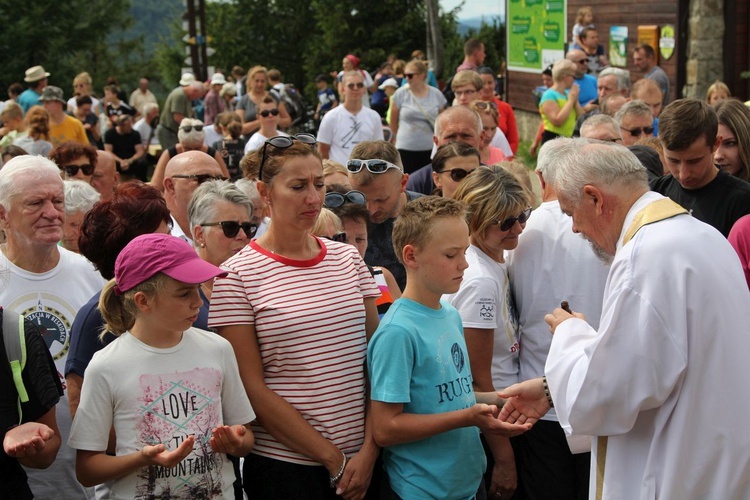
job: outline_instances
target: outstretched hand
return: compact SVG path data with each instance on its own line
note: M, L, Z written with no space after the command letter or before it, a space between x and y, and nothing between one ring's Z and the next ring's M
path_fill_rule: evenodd
M36 422L27 422L11 429L7 432L3 441L3 447L6 454L11 457L20 459L34 456L44 448L46 444L55 434L51 428L44 424Z
M497 406L478 403L471 408L472 416L475 425L484 432L506 437L513 437L521 434L527 431L532 427L531 423L518 422L518 423L502 421L498 418L499 410Z
M499 392L499 396L507 399L500 412L498 419L505 422L523 424L533 424L549 411L550 407L545 394L543 383L541 378L528 380L511 386Z
M243 445L243 438L248 431L246 427L242 425L236 425L232 426L222 425L213 429L210 441L210 445L213 450L218 453L230 454L238 456L237 451Z
M557 327L564 321L568 319L575 318L586 320L585 315L582 313L575 312L569 313L561 308L556 308L549 314L545 315L545 320L549 326L552 334L554 334Z
M166 446L163 444L144 446L141 452L147 459L150 464L162 466L168 468L174 467L187 457L193 449L195 441L195 437L190 435L173 451L167 451Z

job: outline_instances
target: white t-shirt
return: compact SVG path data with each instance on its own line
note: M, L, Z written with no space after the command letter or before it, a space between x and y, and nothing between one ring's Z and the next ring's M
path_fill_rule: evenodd
M13 264L0 251L0 270L3 284L0 288L0 305L23 315L37 326L42 333L51 353L64 389L67 389L63 375L70 343L71 326L79 309L91 299L103 286L105 281L88 260L81 256L58 246L60 257L58 264L51 270L43 273L32 273ZM37 498L93 498L93 489L82 487L75 478L75 451L62 444L54 463L47 469L26 469L29 479L29 485ZM56 417L63 444L67 441L71 423L67 391L56 407Z
M141 142L144 147L148 147L147 141L152 131L152 127L147 123L145 118L143 117L137 120L133 126L133 130L138 131L141 137ZM160 145L158 138L155 133L154 134L151 140L151 145Z
M442 93L437 89L427 86L428 92L425 97L416 97L407 85L398 89L392 98L399 111L399 123L396 144L396 148L412 151L426 151L431 149L433 145L434 123L440 111L446 106L447 102Z
M253 241L221 266L229 272L228 276L215 281L209 315L209 327L214 328L230 325L253 325L256 331L266 386L288 402L319 432L349 456L357 452L364 441L365 409L365 383L363 366L366 350L364 298L378 298L380 293L367 266L353 246L336 242L318 240L323 249L313 259L302 261L288 259L265 250ZM256 422L253 426L255 441L253 453L278 460L306 465L319 465L312 460L281 443Z
M67 108L71 113L75 111L77 107L76 97L71 97L67 102ZM102 109L100 106L100 101L96 98L90 95L92 102L92 112L96 113Z
M164 443L169 451L175 449L187 436L194 435L196 439L192 452L176 466L168 469L160 466L144 467L110 483L110 499L156 498L169 492L169 498L233 498L234 469L226 455L214 452L209 443L212 430L219 425L244 425L256 418L240 378L233 349L227 341L215 334L194 328L184 331L181 341L176 346L162 349L145 344L127 332L96 354L87 368L86 379L68 445L75 450L104 451L107 447L110 430L113 426L117 437L116 456L123 456L137 452L147 445Z
M342 164L346 164L349 159L351 151L359 142L367 141L384 140L383 131L379 114L368 108L363 108L355 115L350 112L341 104L329 112L322 119L317 138L318 142L330 145L330 151L329 158Z
M245 146L244 153L247 154L253 151L260 149L268 138L266 136L262 135L260 131L253 134L248 141ZM277 136L288 136L290 135L280 130L277 130Z
M214 143L223 139L223 137L215 128L215 124L204 126L203 130L205 135L204 140L204 144L209 147L212 147Z
M493 260L473 244L466 252L468 266L458 292L444 297L460 312L464 328L488 329L494 331L493 337L492 379L494 387L498 390L518 382L518 360L519 354L518 331L518 318L510 289L507 265Z

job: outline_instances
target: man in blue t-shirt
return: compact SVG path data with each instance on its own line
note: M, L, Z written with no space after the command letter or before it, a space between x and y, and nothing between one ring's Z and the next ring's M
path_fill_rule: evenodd
M588 66L588 57L584 51L577 49L572 49L566 54L566 58L576 64L575 82L579 87L579 102L583 108L584 112L588 112L598 107L597 96L598 98L597 87L597 81L595 77L587 74Z

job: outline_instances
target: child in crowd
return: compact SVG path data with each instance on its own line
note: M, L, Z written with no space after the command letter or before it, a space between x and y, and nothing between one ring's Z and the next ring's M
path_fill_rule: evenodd
M706 100L709 105L714 105L723 100L727 99L731 97L731 92L727 85L721 81L717 80L709 86L707 91Z
M218 115L216 119L216 128L222 134L223 138L213 144L213 148L220 153L228 169L230 180L234 181L242 177L242 172L240 168L240 162L243 156L246 143L245 139L241 136L242 126L241 120L236 113L229 112L225 112Z
M253 447L253 436L249 424L255 416L240 378L234 353L229 343L215 334L192 328L202 301L198 292L201 283L225 274L222 270L200 259L189 244L180 239L166 234L154 233L136 237L122 251L115 262L115 278L103 288L99 306L108 330L119 336L116 340L95 354L87 369L80 402L68 444L77 450L76 472L80 482L87 486L110 482L111 498L233 498L234 475L231 463L224 454L245 456ZM110 428L116 433L116 450L108 450Z
M335 93L328 85L326 75L320 74L315 77L315 84L317 88L317 95L318 103L314 115L314 120L317 128L324 115L338 105L338 101Z
M583 29L588 27L595 28L593 10L590 6L585 6L580 8L577 12L575 23L572 30L572 35L571 48L578 49L582 49L583 45L579 35Z
M405 206L393 227L393 243L399 259L406 267L407 283L402 297L394 303L383 318L368 347L367 362L371 383L373 431L376 442L383 448L383 458L393 492L400 498L439 498L472 499L483 485L482 477L486 464L477 426L485 433L507 436L519 434L529 429L530 424L514 425L496 419L499 401L495 393L476 394L484 401L493 404L478 403L472 387L472 378L460 316L454 308L441 300L442 295L457 292L468 263L464 255L470 244L465 204L448 198L430 196L414 200Z

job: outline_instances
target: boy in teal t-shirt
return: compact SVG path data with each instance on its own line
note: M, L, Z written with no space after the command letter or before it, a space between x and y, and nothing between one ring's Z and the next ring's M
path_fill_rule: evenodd
M459 201L431 196L418 199L406 205L393 228L393 243L397 255L407 270L407 283L402 298L394 302L369 343L367 355L371 387L373 430L376 442L384 448L383 458L392 489L399 497L407 499L471 499L477 494L487 462L479 437L479 427L483 432L511 436L530 429L530 424L510 424L497 420L498 404L503 404L495 394L475 395L460 316L452 306L440 300L442 295L457 292L467 263L464 254L469 245L465 206ZM477 395L483 401L493 404L477 403Z

